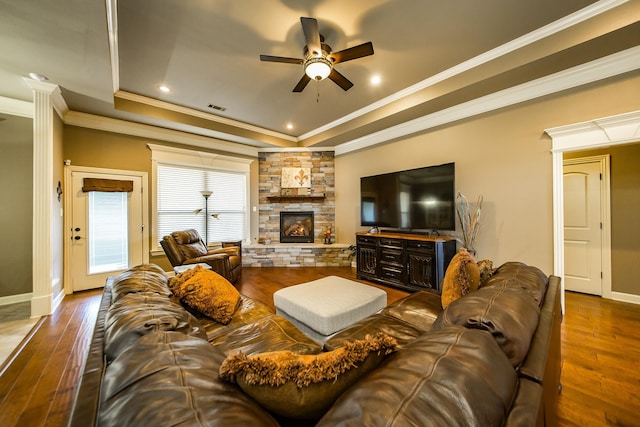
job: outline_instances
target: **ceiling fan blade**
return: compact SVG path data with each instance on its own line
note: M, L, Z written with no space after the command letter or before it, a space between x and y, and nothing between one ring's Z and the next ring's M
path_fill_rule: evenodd
M272 62L287 63L294 64L301 64L303 63L303 59L292 58L275 56L265 55L260 55L260 59L261 61Z
M343 75L337 71L336 71L334 67L328 77L345 91L349 90L353 85L354 84L350 81Z
M311 79L307 74L304 74L303 76L293 90L293 92L302 92Z
M360 45L345 49L341 51L331 53L331 54L327 56L331 59L334 64L351 60L375 54L374 53L373 46L371 42L367 42Z
M314 53L314 56L321 54L321 45L319 32L318 27L318 23L316 19L312 18L301 17L300 19L305 37L307 47L309 52Z

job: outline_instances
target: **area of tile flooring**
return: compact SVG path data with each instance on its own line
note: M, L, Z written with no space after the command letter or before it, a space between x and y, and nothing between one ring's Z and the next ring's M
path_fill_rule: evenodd
M29 333L33 327L38 321L38 317L30 318L30 301L25 302L0 306L0 367L4 364L5 360L10 356L13 351Z

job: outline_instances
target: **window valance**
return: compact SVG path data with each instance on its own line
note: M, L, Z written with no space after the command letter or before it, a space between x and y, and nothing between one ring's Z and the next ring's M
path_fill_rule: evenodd
M85 192L97 191L104 192L133 192L133 181L127 180L114 180L110 179L90 178L83 178L83 184L82 191Z

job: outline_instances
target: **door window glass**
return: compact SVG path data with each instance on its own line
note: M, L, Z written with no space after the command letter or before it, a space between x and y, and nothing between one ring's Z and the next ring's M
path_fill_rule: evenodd
M89 274L95 274L126 269L128 265L129 254L128 249L128 192L89 192L88 226L89 230L89 269Z

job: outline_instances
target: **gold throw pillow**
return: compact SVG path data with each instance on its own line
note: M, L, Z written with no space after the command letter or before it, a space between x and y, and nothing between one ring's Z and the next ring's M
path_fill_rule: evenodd
M240 295L236 288L227 280L217 273L199 266L196 267L172 278L169 284L172 291L183 303L220 323L225 324L229 323L240 302Z
M228 356L220 366L220 376L223 380L237 383L242 390L268 410L285 417L297 419L319 419L345 390L378 365L386 355L398 347L395 339L380 332L374 337L368 336L364 339L351 342L332 351L313 355L300 355L287 351L270 352L247 356L241 353Z
M480 278L480 271L478 266L471 254L465 248L461 248L458 252L452 259L445 273L443 281L441 299L442 307L445 308L453 301L462 297L470 292L478 289Z

